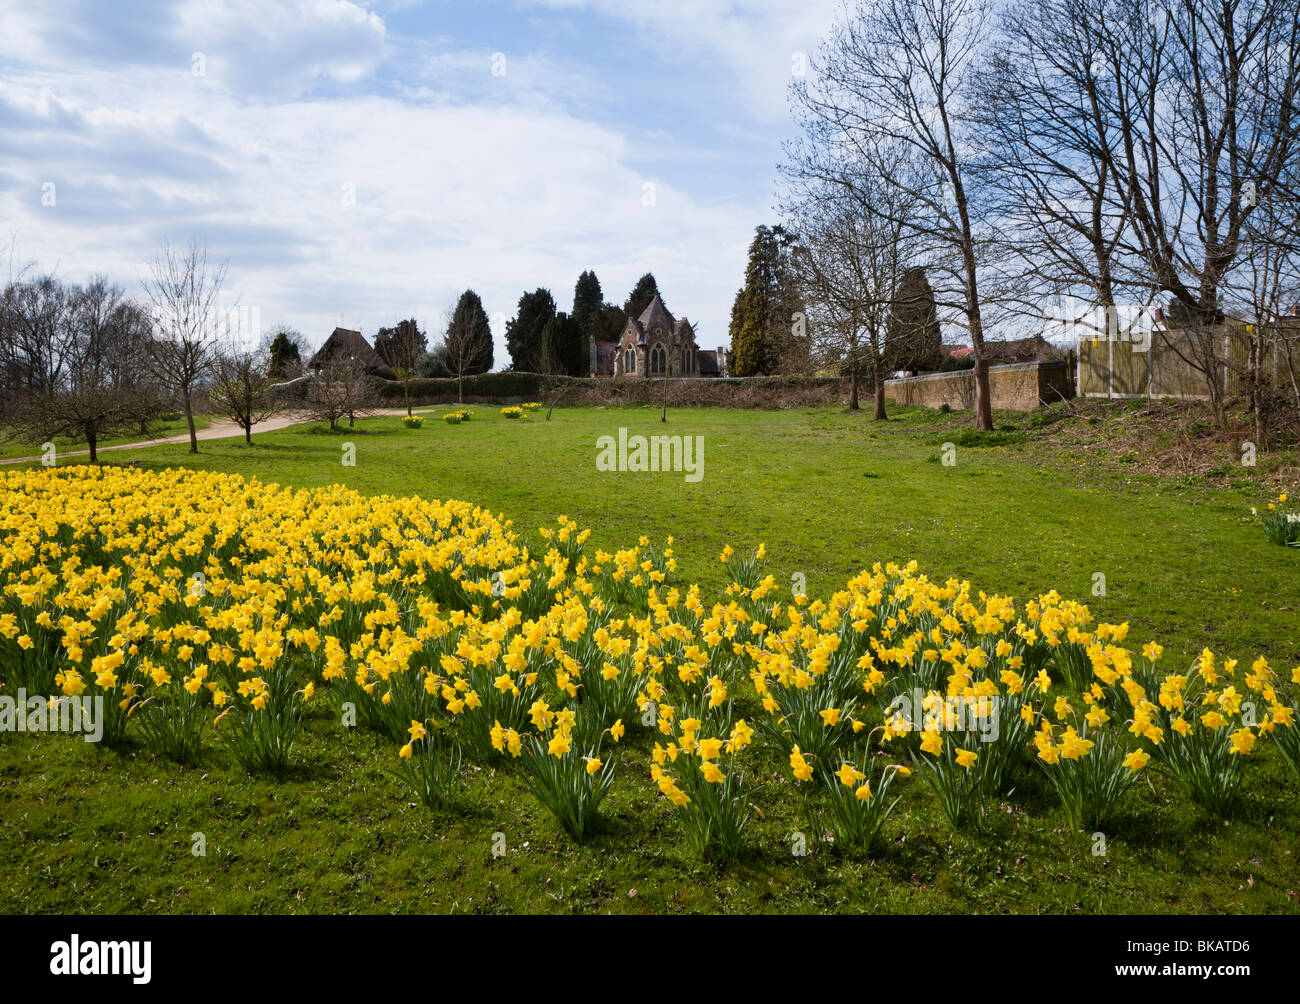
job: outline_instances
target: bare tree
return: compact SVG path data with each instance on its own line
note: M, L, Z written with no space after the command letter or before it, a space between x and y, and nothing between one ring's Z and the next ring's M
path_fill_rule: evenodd
M251 445L251 433L253 426L264 421L281 410L281 405L271 389L277 380L270 374L270 360L266 351L252 352L233 345L218 350L214 356L212 366L212 384L208 392L209 399L215 407L229 417L244 431L247 444Z
M458 403L463 403L463 380L466 375L472 375L479 372L480 347L470 333L462 326L455 325L456 303L444 312L444 335L441 345L441 355L443 364L448 371L457 381Z
M123 299L122 290L102 277L96 277L85 287L62 287L55 293L47 276L36 295L18 299L44 316L24 321L25 346L32 360L45 361L40 375L20 396L20 405L12 420L21 436L36 442L62 437L86 442L92 462L97 462L101 440L134 427L153 400L144 381L148 336L137 309ZM62 309L49 312L53 302L61 304Z
M1106 84L1098 90L1107 118L1117 129L1116 141L1096 146L1121 198L1131 207L1132 241L1127 250L1143 262L1158 289L1169 292L1187 313L1210 325L1221 320L1223 283L1241 257L1245 225L1262 192L1273 189L1300 156L1300 116L1295 105L1300 83L1300 30L1294 0L1185 0L1164 4L1124 4L1114 0L1048 0L1049 5L1063 4L1066 16L1076 18L1096 54L1096 65Z
M338 353L322 361L312 371L306 397L308 414L318 420L327 421L331 432L336 431L340 420L347 416L350 427L357 417L364 417L373 411L374 391L372 380L361 361L342 353Z
M1300 384L1296 382L1295 349L1300 339L1300 318L1292 314L1300 300L1300 193L1288 183L1260 195L1260 202L1243 225L1241 260L1225 280L1224 300L1228 313L1246 319L1245 331L1237 336L1244 341L1244 359L1235 353L1226 353L1225 365L1240 380L1250 401L1254 440L1263 446L1270 436L1271 415L1280 396L1282 383L1289 382L1295 406L1300 410Z
M54 276L46 274L12 285L6 294L9 353L14 386L20 393L52 394L65 381L75 349L75 327L72 320L75 299L68 288Z
M797 160L786 166L797 196L783 208L800 243L795 258L809 314L818 364L848 368L851 379L849 410L859 409L859 378L864 367L870 372L874 394L874 419L885 420L885 382L889 369L886 346L888 322L905 267L908 250L903 219L910 213L906 193L886 177L872 174L870 165L842 165L841 178L853 175L851 184L826 183L815 170L805 173ZM895 172L902 169L906 154L898 150L890 164Z
M990 265L993 249L981 231L980 208L972 182L975 153L970 80L983 57L990 29L988 0L862 0L838 23L812 63L812 74L793 83L793 100L808 140L805 149L815 157L817 148L829 151L827 180L849 186L854 180L837 175L835 165L849 159L872 165L867 175L887 178L905 193L912 210L899 220L908 233L931 248L930 266L946 269L953 282L948 296L939 303L960 315L974 346L977 429L993 429L980 273ZM891 176L886 168L888 152L899 145L909 149L916 170Z
M192 398L211 365L219 333L217 300L226 274L225 265L209 266L206 244L192 240L183 250L167 241L151 264L151 275L144 283L156 331L151 359L156 376L179 400L187 421L190 438L190 453L198 453Z
M1000 46L992 52L976 80L977 101L973 105L982 153L977 174L988 195L990 215L998 221L999 239L1017 256L1018 307L1042 317L1042 297L1080 292L1106 310L1117 305L1118 270L1139 264L1122 255L1121 242L1130 228L1131 193L1121 190L1107 161L1118 151L1120 133L1109 92L1106 69L1086 21L1086 5L1075 1L1044 3L1028 0L1002 12ZM1144 268L1124 273L1123 281L1149 284Z

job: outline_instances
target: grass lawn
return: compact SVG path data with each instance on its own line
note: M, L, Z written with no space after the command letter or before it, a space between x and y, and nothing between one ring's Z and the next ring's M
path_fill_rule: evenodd
M188 427L185 417L152 423L148 434L142 438L138 433L108 438L98 444L98 449L148 439L164 438L188 433ZM41 444L0 437L0 459L40 455ZM60 451L86 450L86 442L58 436L54 441ZM216 416L195 414L196 431L206 429Z
M1069 832L1048 782L1031 772L984 834L954 833L917 777L910 780L885 831L886 848L873 859L844 858L816 839L821 831L799 816L788 769L774 756L757 777L749 855L730 869L698 864L685 855L675 820L644 772L649 742L643 735L605 806L610 829L585 848L572 845L511 773L470 769L463 814L435 816L411 801L390 775L392 745L368 732L347 733L320 707L297 747L300 767L287 783L248 778L218 749L202 769L183 769L140 752L123 758L73 739L0 735L0 855L17 864L0 876L0 908L9 911L678 911L1066 911L1295 912L1300 909L1300 785L1271 749L1251 758L1240 817L1227 824L1202 816L1152 773L1131 790L1103 857L1088 834ZM195 458L181 445L115 453L112 461L229 471L297 487L343 482L365 493L465 498L507 515L526 535L561 513L594 530L588 551L674 535L682 582L699 581L714 595L723 581L718 551L768 544L768 569L784 584L803 574L810 594L827 596L857 570L878 561L916 559L932 577L967 577L980 589L1026 599L1052 588L1090 605L1096 619L1130 622L1130 646L1158 638L1172 664L1187 663L1204 646L1246 661L1262 653L1284 674L1300 660L1300 551L1269 545L1248 510L1264 501L1262 489L1141 476L1124 464L1037 438L1029 416L999 416L1002 433L973 438L967 417L901 409L885 426L838 409L669 412L667 425L650 409L556 409L552 420L505 421L494 407L476 406L472 422L452 427L431 416L421 430L406 430L397 417L369 419L335 435L306 425L242 440L204 442ZM682 473L599 473L596 438L627 433L703 436L704 477L689 484ZM791 855L791 833L809 834L809 856ZM207 857L189 854L195 832L207 836ZM498 860L489 851L499 830L511 851ZM345 442L356 445L356 466L342 466ZM955 465L940 462L944 443L956 443Z

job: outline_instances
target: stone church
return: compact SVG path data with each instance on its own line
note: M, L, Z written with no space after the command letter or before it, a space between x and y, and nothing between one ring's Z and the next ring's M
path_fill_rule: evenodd
M696 344L694 329L686 318L676 319L663 305L658 294L638 318L628 317L618 342L590 342L590 375L637 378L698 377L725 377L725 350L700 350Z

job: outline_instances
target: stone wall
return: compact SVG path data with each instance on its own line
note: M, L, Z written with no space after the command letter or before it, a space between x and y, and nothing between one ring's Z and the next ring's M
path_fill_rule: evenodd
M1052 402L1073 397L1073 392L1068 365L1062 360L990 366L989 377L992 408L1002 410L1028 411ZM894 403L938 408L945 404L955 410L972 410L975 403L975 385L973 369L955 372L930 374L885 381L886 399Z

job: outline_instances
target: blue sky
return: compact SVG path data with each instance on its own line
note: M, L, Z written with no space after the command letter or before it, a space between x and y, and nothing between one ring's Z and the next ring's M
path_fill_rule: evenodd
M754 226L773 219L775 167L790 129L785 96L797 54L815 49L839 7L837 0L776 0L740 4L695 0L372 0L126 0L47 0L43 4L0 0L0 236L17 264L31 260L73 282L100 270L135 291L162 239L206 238L212 256L229 262L228 301L259 308L264 326L289 322L317 343L338 323L366 332L413 314L433 334L463 288L476 288L492 318L499 366L507 362L502 331L521 292L544 284L566 308L579 271L594 267L610 300L622 301L641 272L653 270L671 310L694 321L704 346L725 344L727 319Z

